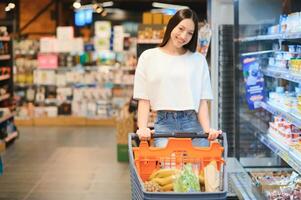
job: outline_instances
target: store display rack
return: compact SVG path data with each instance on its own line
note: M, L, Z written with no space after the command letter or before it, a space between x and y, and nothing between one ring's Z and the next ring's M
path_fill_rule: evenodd
M0 43L2 43L0 59L0 69L9 67L9 73L1 72L4 73L0 75L0 87L2 91L0 97L0 106L1 110L0 125L1 131L0 148L0 175L2 174L4 169L1 158L1 153L5 151L5 147L10 143L14 141L19 135L19 134L14 124L14 112L10 109L14 106L12 105L13 99L13 72L12 49L12 41L10 37L6 36L2 36L0 39Z
M241 42L250 42L264 40L279 40L296 39L300 39L301 37L301 32L296 32L294 33L283 33L279 34L265 35L260 35L251 37L247 37L241 38L238 40Z
M243 120L247 120L251 126L255 130L254 133L258 140L276 154L283 160L293 169L301 175L301 152L300 152L292 146L286 143L279 138L276 135L269 133L268 126L264 121L264 128L262 128L261 123L257 123L258 119L251 120L240 112L240 116ZM258 51L241 53L239 55L245 57L248 56L256 56L259 61L266 59L269 54L277 53L300 54L300 52L291 51L284 51L282 43L288 40L290 45L294 41L301 39L301 32L293 32L291 33L282 33L270 35L260 35L249 37L245 37L235 40L242 43L257 42L261 42L266 41L266 44L278 43L279 49L275 50L273 45L273 50L270 49L264 50L260 47ZM291 123L300 128L301 126L301 114L299 114L297 110L279 105L271 101L261 102L261 108L276 116L280 116ZM290 82L301 83L301 75L298 74L286 69L279 68L275 66L271 66L262 66L260 70L265 77L269 77L286 80ZM243 187L247 181L240 181L241 177L240 175L232 175L231 179L234 183L235 186L240 186L235 190L238 196L242 199L260 199L263 198L256 195L254 190L250 191L245 187ZM252 189L252 183L247 186ZM255 195L256 197L252 197L249 195ZM246 179L250 179L249 175Z
M280 157L295 170L300 174L301 174L301 154L297 152L291 147L281 142L274 138L270 135L262 134L258 134L258 137L260 141L268 147L275 153Z
M275 78L279 78L294 82L299 83L301 83L301 75L294 73L288 70L278 69L275 67L270 66L266 68L262 68L261 70L264 75L267 76ZM270 69L273 68L275 69Z
M291 122L295 125L299 127L301 127L301 116L297 113L292 110L283 108L281 108L278 106L270 102L261 102L261 107L269 112L274 115L280 115L287 120Z

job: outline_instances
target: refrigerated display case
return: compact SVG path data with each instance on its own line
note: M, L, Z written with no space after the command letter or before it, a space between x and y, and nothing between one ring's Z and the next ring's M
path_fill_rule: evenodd
M234 54L233 58L234 64L233 78L235 123L234 130L234 155L244 169L243 173L234 173L230 175L235 191L240 199L285 199L290 196L295 199L301 199L299 185L301 170L301 91L301 2L297 0L284 1L280 0L234 0L234 27L233 31L234 39ZM265 181L266 176L270 182Z

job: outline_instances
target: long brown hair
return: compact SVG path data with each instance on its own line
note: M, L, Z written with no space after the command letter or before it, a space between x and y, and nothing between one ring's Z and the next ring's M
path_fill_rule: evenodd
M191 52L195 52L196 51L198 35L198 18L196 14L193 10L189 9L183 9L176 12L169 21L167 25L165 33L163 39L162 43L158 46L161 47L165 46L170 38L171 33L172 31L182 20L187 19L192 19L195 25L193 34L191 39L190 42L183 46L183 48L190 50Z

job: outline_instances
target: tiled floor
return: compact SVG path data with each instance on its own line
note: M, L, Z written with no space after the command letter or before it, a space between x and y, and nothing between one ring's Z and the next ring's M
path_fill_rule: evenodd
M114 128L86 127L19 127L21 135L8 149L3 157L5 167L3 176L0 176L0 200L118 200L125 200L130 199L130 185L128 163L117 163L116 153L115 132Z

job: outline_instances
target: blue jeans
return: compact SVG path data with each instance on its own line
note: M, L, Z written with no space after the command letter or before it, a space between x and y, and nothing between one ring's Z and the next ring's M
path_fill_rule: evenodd
M193 110L186 110L184 111L158 111L157 114L157 118L154 125L155 133L156 135L163 134L177 132L198 133L202 133L202 129L198 120L197 113ZM195 138L192 142L194 146L209 146L209 143L207 139L199 138ZM154 145L157 147L164 147L167 145L168 139L166 138L155 138L154 141Z

